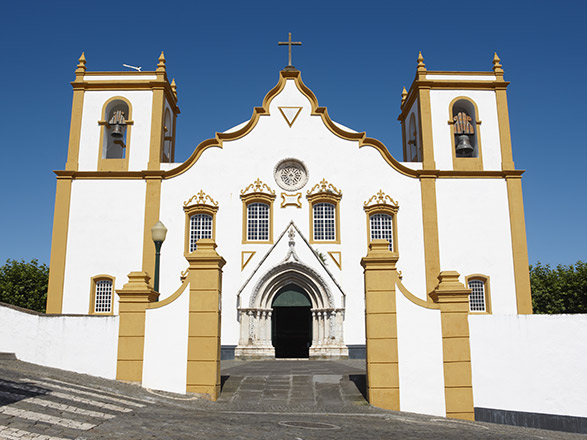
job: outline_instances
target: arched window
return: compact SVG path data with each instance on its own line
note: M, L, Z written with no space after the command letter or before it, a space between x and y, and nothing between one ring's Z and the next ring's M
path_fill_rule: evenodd
M89 312L91 314L112 314L114 278L108 275L99 275L91 278L91 285L90 308Z
M413 162L422 162L421 146L418 140L417 126L415 114L413 112L410 117L408 129L408 138L407 147L408 161Z
M491 313L491 308L489 290L489 277L484 275L477 274L473 275L466 276L466 281L467 285L471 291L469 298L470 312L475 313Z
M211 239L213 230L213 216L208 214L195 214L190 217L190 231L189 252L195 251L197 247L197 241L201 239Z
M399 210L399 205L390 196L385 194L381 189L368 199L364 204L364 209L367 215L368 239L371 241L377 239L383 239L389 241L389 250L395 253L398 253L397 238L397 214Z
M389 250L393 251L393 216L389 214L383 213L377 213L370 216L370 236L371 240L378 239L386 239L389 243Z
M186 255L197 250L197 241L201 239L215 239L215 223L216 213L218 209L218 204L208 195L201 190L184 203L184 210L186 214L186 228L185 253Z
M242 243L256 242L273 243L273 229L272 225L273 207L273 203L276 197L274 191L266 184L259 179L255 181L242 190L240 196L243 203L243 232Z
M169 109L166 109L165 113L164 128L164 139L162 155L161 161L164 163L168 163L174 161L173 142L173 124L171 116Z
M456 158L474 158L479 157L479 149L477 123L477 117L475 105L473 102L467 99L459 99L452 103L452 111L451 118L453 127L453 131L455 151Z
M307 198L310 204L310 243L332 243L341 244L340 230L339 209L342 192L333 185L322 178L322 181L307 191Z
M264 203L251 203L247 205L247 241L269 241L269 229L270 209L268 204Z

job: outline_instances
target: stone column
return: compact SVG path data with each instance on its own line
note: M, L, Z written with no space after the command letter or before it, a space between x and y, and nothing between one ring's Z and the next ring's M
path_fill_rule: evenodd
M439 304L441 316L445 392L446 416L450 418L474 420L470 344L468 318L470 289L466 288L459 281L459 273L455 271L442 271L438 278L440 282L436 288L430 295L434 302Z
M368 399L371 405L387 409L400 411L397 325L396 308L396 284L398 277L396 268L397 254L389 250L389 243L385 240L373 240L369 245L368 255L361 260L364 271L365 293L365 316L366 334Z
M206 398L215 401L220 393L220 347L221 313L220 309L222 268L226 262L216 251L216 245L212 239L200 239L198 243L197 249L186 257L189 263L190 296L189 311L187 380L187 391L201 394Z
M324 343L324 315L322 311L319 311L317 315L318 315L318 328L319 332L318 341L318 346L322 346Z
M239 346L243 346L246 345L248 338L248 314L247 310L241 310L243 309L239 310L240 322L240 335Z
M149 284L150 276L144 272L132 272L128 274L129 282L116 292L120 297L118 350L116 379L140 383L142 381L146 309L149 303L156 301L159 295Z
M318 318L316 309L311 311L312 315L312 347L316 348L318 344Z
M272 346L271 342L272 340L272 334L271 330L272 326L272 310L268 310L267 312L266 327L266 346L269 348L273 347Z

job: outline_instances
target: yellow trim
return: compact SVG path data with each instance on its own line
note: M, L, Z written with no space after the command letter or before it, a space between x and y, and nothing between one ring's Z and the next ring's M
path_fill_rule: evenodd
M484 286L484 294L485 310L484 312L474 311L469 310L469 314L492 314L491 298L490 289L490 277L486 275L480 274L472 274L465 277L465 285L468 289L470 281L478 280L483 282Z
M101 121L97 121L100 127L98 163L97 171L127 171L128 169L130 150L132 119L132 104L128 99L122 96L117 96L109 99L103 104L101 113L102 117ZM104 134L107 129L107 125L108 115L106 115L106 111L110 103L115 101L122 101L127 105L128 109L126 135L126 142L124 158L103 158L104 153L103 149L104 145Z
M438 304L430 301L426 301L421 299L414 295L406 288L398 277L396 284L400 291L404 296L407 299L414 304L427 309L438 310L439 308Z
M302 197L302 193L300 192L293 194L289 194L282 192L281 195L282 201L280 207L284 208L288 206L294 206L298 208L302 208L302 204L301 199ZM289 201L287 201L286 197L297 197L297 202Z
M509 117L509 113L507 101L507 96L505 88L495 90L496 98L497 112L499 132L501 150L502 166L502 170L514 170L515 168L512 152Z
M256 251L242 251L241 254L241 272L246 267L256 253Z
M421 144L423 169L435 169L436 167L434 156L432 121L430 95L430 89L422 87L418 91L418 112L420 120L419 129L420 127L420 140Z
M438 274L440 273L440 266L439 243L438 220L436 192L436 181L435 176L421 176L422 217L426 279L426 290L428 294L436 287Z
M156 309L161 308L173 302L181 296L181 295L186 289L189 284L187 281L187 275L182 281L182 283L178 290L168 297L163 300L157 302L153 302L148 304L147 309ZM189 269L185 271L186 273Z
M52 237L48 286L46 314L60 314L62 310L65 270L69 220L71 200L72 180L70 176L57 177L55 202Z
M151 130L150 141L149 158L147 166L147 170L159 170L161 167L161 160L163 148L163 139L164 135L163 131L164 121L164 109L165 105L164 92L164 87L153 88L153 95L151 117Z
M83 113L84 90L74 90L73 94L72 105L69 140L68 147L68 155L67 162L65 166L66 170L77 170L78 168L79 154Z
M322 179L322 181L313 186L310 190L307 191L307 198L309 202L309 211L310 233L309 242L312 244L341 244L340 227L340 201L342 197L342 192L333 185L327 182L326 179ZM335 209L335 240L314 240L314 220L313 216L314 212L314 205L320 203L326 203L334 205Z
M303 107L298 107L282 106L277 107L284 118L289 127L291 128L300 114ZM298 109L298 111L291 122L287 119L287 117L283 111L283 109Z
M472 171L482 171L483 169L482 149L481 138L481 121L479 118L479 112L477 104L471 98L464 96L459 96L452 100L449 105L449 116L448 123L450 126L451 147L452 154L453 170ZM475 135L477 146L477 151L478 155L475 157L456 157L456 151L454 127L453 112L454 104L459 101L468 101L474 106L475 112Z
M516 293L517 310L518 314L532 314L532 304L527 245L522 191L521 178L513 178L506 178L510 219L510 226L512 242L513 261Z
M146 176L145 199L145 208L143 230L143 244L142 267L142 271L148 274L154 274L155 264L155 248L151 234L151 228L159 221L160 211L161 187L161 178L157 176Z
M242 244L255 243L273 244L273 204L276 197L274 189L273 190L258 178L254 182L248 185L245 189L241 190L240 198L241 198L243 204L242 227ZM268 240L248 240L248 206L253 203L260 203L268 205L269 209L269 222Z
M399 210L399 205L390 196L385 194L381 189L379 192L371 197L365 202L363 207L366 214L367 228L367 242L371 243L370 217L374 214L380 213L390 215L392 219L392 253L399 256L399 248L397 228L397 214Z
M339 270L342 270L342 253L339 251L327 251L328 254L332 259Z
M105 274L102 274L91 277L90 301L89 308L89 315L113 315L114 311L115 280L115 277ZM96 286L96 282L105 280L111 281L112 285L111 297L110 312L95 312L95 304Z
M184 202L185 222L184 256L187 256L194 252L190 252L190 223L191 217L197 214L206 214L212 216L212 240L215 241L216 237L216 216L218 209L218 203L216 202L201 189L197 194L191 197L188 201Z

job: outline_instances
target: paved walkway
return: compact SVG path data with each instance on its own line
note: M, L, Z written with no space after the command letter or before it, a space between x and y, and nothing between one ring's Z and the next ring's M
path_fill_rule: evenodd
M587 436L566 433L446 419L439 417L387 411L369 406L350 377L360 378L363 372L361 363L356 361L329 362L321 361L223 362L224 389L219 402L209 402L192 395L181 395L143 389L139 386L77 374L15 361L0 360L0 439L21 440L91 440L103 439L148 440L227 439L284 440L393 439L465 440L587 439Z

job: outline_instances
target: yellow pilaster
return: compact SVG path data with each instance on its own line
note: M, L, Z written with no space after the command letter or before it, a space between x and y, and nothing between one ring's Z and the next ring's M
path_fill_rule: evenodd
M368 255L360 261L364 269L365 291L365 316L366 334L368 399L371 405L379 407L398 411L400 407L397 327L395 287L398 275L396 270L397 254L390 251L388 240L373 240L369 245Z
M75 71L76 78L75 81L71 83L74 88L72 107L67 161L65 169L68 170L74 171L78 170L79 151L81 135L81 131L83 108L84 96L85 90L83 86L86 69L86 60L83 52L78 61L79 62Z
M146 309L149 303L156 301L159 295L149 285L150 276L144 272L132 272L128 274L129 282L116 292L120 296L119 323L119 334L116 379L134 382L142 382L144 348Z
M51 314L58 314L62 313L62 307L64 283L68 229L72 181L72 177L57 177L56 192L51 249L49 279L47 297L46 313Z
M188 392L200 393L210 400L216 401L220 392L220 375L221 297L222 268L226 262L216 251L216 245L212 239L202 239L197 242L197 249L186 257L189 263L190 298L189 303L188 351L186 388Z
M517 308L518 314L533 314L532 306L531 289L529 273L529 266L526 235L525 222L521 181L521 176L510 177L506 177L510 218L514 272Z
M437 207L436 186L436 176L433 174L420 176L422 204L423 230L424 248L426 279L426 291L429 293L433 291L437 284L437 278L440 270L439 240Z
M442 271L438 278L440 282L435 290L430 295L434 302L438 303L440 307L442 335L446 414L448 418L452 418L468 420L474 420L474 412L469 331L468 318L470 289L465 288L463 284L459 282L459 273L455 271Z
M151 228L159 221L160 209L161 185L161 176L155 175L149 175L149 172L146 172L145 181L146 179L145 206L143 240L143 248L142 271L148 273L155 273L155 247L152 239Z

